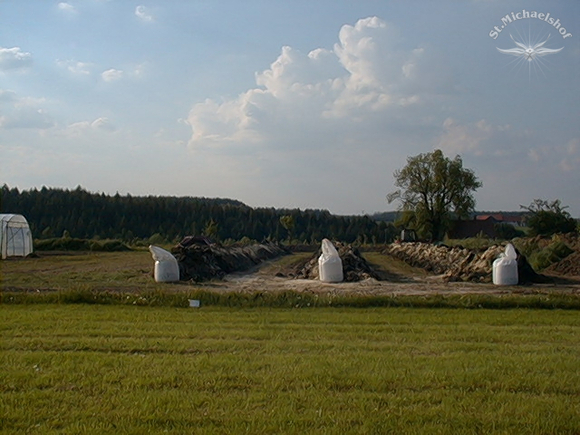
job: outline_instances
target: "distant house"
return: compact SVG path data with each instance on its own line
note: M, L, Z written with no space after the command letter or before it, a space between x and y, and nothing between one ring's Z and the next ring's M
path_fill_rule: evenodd
M477 215L474 219L484 221L490 218L495 219L496 223L501 223L510 224L516 226L525 226L525 215L521 214L517 215L498 213L494 213L490 214L485 214Z
M497 234L495 228L496 224L500 223L492 215L488 215L484 220L477 217L471 220L459 220L453 221L450 229L447 234L448 238L453 239L461 239L473 237L483 234L491 238L496 238Z

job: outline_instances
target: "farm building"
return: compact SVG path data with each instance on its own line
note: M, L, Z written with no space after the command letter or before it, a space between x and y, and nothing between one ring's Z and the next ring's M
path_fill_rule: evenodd
M0 241L1 255L2 259L15 256L26 256L33 252L33 244L32 235L27 221L22 215L16 214L0 214Z

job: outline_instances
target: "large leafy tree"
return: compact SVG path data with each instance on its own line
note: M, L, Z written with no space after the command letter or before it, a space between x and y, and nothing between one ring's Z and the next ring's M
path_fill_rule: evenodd
M530 235L551 235L557 233L564 233L575 232L577 227L577 223L566 210L567 206L562 206L561 201L557 199L551 202L546 200L536 199L528 206L519 206L525 209L531 214L527 221L528 226L530 229Z
M434 151L407 158L407 165L394 173L396 190L387 195L388 202L400 201L400 208L408 218L408 222L421 234L435 240L441 240L444 236L450 222L451 216L466 217L474 210L475 204L473 192L482 186L472 170L463 168L462 160L458 155L453 159L444 156L441 150Z

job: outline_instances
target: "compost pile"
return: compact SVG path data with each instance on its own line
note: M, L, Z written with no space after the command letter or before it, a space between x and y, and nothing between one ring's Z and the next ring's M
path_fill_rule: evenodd
M505 245L494 245L482 251L477 251L459 247L451 247L417 242L419 243L397 243L391 244L385 253L406 262L412 266L422 268L435 274L441 275L442 279L449 282L453 281L492 282L492 273L493 261L499 257L505 250ZM517 262L518 266L518 278L520 284L546 282L546 277L536 273L530 265L525 257L518 252Z
M354 248L350 245L339 242L333 242L342 262L343 272L345 282L357 282L372 278L379 280L379 276L364 258L363 258L358 249ZM297 266L290 275L297 279L319 279L319 269L318 260L323 251L320 248L318 252L305 263Z
M221 279L227 274L245 271L267 260L275 258L288 253L284 248L277 244L271 243L266 243L235 247L225 247L216 243L212 243L205 238L197 237L187 237L171 250L178 262L181 280L190 280L199 282L217 278Z

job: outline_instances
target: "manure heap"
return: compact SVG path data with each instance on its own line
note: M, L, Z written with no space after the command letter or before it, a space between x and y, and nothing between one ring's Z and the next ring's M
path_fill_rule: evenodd
M221 279L227 274L248 270L264 261L288 254L284 248L277 244L267 243L236 247L224 247L219 244L211 243L205 239L201 238L187 237L170 251L178 261L180 272L180 279L199 282L217 278Z

